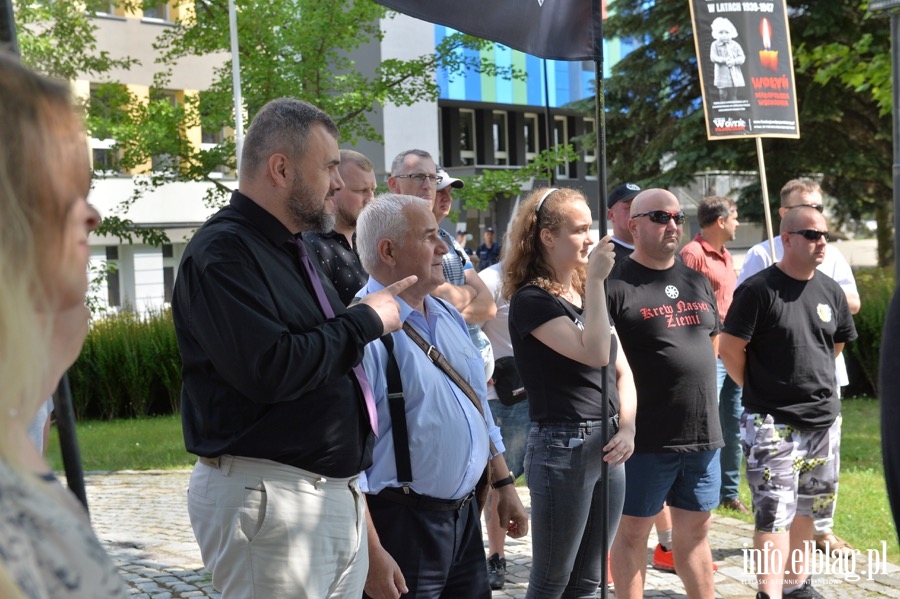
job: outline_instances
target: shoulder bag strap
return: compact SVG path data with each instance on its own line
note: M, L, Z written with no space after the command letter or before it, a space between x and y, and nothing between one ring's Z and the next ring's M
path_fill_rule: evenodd
M463 392L475 407L484 421L484 409L475 391L464 377L458 373L444 356L434 346L430 344L408 323L404 323L403 330L437 367L441 369ZM492 441L489 440L491 455L495 455L497 451Z

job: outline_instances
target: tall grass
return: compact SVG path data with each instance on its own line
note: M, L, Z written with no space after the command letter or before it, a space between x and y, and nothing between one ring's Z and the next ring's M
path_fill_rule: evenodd
M75 412L79 418L111 419L125 417L139 417L157 414L170 414L178 410L181 385L181 367L171 310L165 310L142 317L125 312L98 320L93 323L80 356L69 372Z

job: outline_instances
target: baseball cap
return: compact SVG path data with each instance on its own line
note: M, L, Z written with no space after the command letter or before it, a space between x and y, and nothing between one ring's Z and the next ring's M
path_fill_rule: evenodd
M437 169L437 175L443 178L437 186L437 190L442 190L449 186L456 188L460 188L464 187L464 182L457 178L451 177L440 165Z
M631 200L642 191L639 185L629 182L616 186L610 193L607 200L608 208L611 208L616 202Z
M494 228L490 226L489 226L485 228L485 232L489 232L492 233L494 232Z

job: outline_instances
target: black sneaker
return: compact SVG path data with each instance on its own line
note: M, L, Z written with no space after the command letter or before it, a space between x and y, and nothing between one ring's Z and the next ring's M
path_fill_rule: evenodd
M487 563L489 585L492 590L498 590L503 589L507 572L506 567L506 562L505 558L500 557L497 552L488 558Z
M823 596L814 589L811 582L811 577L808 577L802 586L789 593L783 594L783 599L823 599Z

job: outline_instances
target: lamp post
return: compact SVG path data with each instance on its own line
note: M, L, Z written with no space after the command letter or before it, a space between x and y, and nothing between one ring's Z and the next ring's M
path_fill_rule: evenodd
M900 281L900 237L897 225L900 214L900 10L900 0L871 0L867 9L873 13L890 13L892 73L892 102L893 158L892 172L893 194L894 248L895 276L895 287Z

